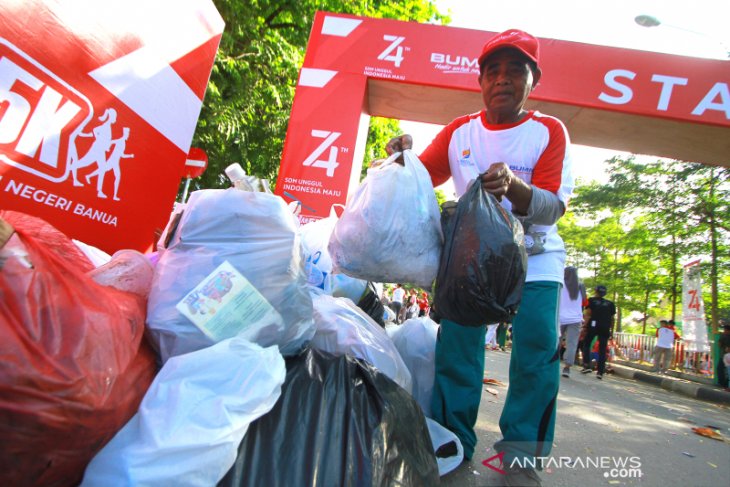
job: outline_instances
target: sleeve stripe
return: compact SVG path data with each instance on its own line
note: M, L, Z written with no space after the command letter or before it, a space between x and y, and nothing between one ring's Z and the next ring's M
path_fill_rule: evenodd
M449 147L454 131L461 126L467 123L473 118L480 115L478 113L457 118L443 128L425 150L421 154L419 158L431 175L433 186L436 187L446 182L451 176L448 154Z
M548 129L550 143L537 162L532 177L532 183L536 186L558 194L564 179L565 160L567 156L567 135L562 125L556 120L549 117L540 116L535 118L536 121L544 125Z

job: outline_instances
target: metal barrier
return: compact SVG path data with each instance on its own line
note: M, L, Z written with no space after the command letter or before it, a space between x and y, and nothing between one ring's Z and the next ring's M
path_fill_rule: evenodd
M615 355L619 358L626 361L642 364L654 367L654 350L657 337L643 334L614 333ZM687 351L681 338L674 341L673 357L669 369L685 374L709 378L714 378L714 364L712 352L693 352Z

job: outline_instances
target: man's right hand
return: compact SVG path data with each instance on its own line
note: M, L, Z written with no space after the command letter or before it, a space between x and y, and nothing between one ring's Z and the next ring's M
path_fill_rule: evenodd
M392 138L387 144L385 148L386 152L389 156L397 152L402 152L407 149L412 149L413 141L411 135L407 134L404 134L399 136ZM404 166L404 160L402 154L394 161Z

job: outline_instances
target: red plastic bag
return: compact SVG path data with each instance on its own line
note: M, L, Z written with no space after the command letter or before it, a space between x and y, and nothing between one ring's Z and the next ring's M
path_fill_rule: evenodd
M72 265L77 269L83 272L87 272L95 268L88 258L67 236L45 221L39 218L22 213L10 211L0 211L0 217L13 227L22 229L26 236L30 237Z
M85 267L36 237L37 233L27 227L39 228L37 219L19 218L12 212L0 212L0 217L15 226L16 233L2 250L0 258L0 485L47 486L78 485L89 460L135 413L156 372L155 357L144 339L146 304L143 297L99 285L80 269Z

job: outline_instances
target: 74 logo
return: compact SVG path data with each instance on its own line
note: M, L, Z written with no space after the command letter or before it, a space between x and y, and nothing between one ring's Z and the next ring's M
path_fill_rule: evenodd
M396 67L400 67L401 64L404 58L403 54L404 48L401 44L406 38L402 36L384 35L383 38L387 41L391 41L391 44L383 51L379 54L378 58L379 60L392 61Z
M311 133L313 137L324 139L316 149L303 161L303 165L326 169L326 175L333 178L335 169L339 166L337 159L340 148L332 144L340 137L341 133L313 129ZM326 159L320 159L320 157L329 148L329 152ZM343 152L348 151L344 147Z

